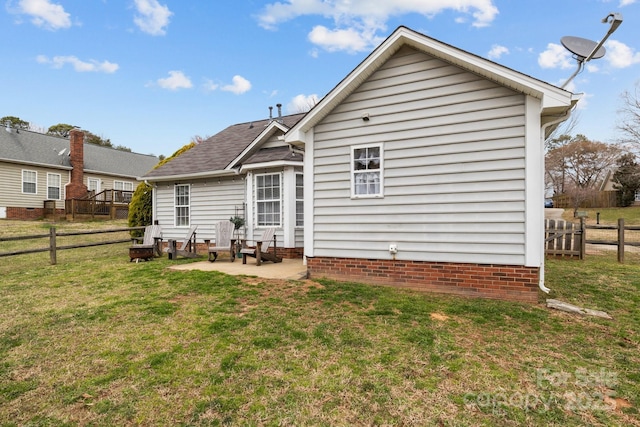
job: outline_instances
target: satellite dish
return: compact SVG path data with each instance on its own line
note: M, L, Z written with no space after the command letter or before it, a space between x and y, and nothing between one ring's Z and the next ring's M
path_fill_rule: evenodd
M568 50L577 56L579 60L587 58L594 50L599 43L583 38L571 36L566 36L561 38L562 45ZM604 47L600 46L593 54L590 59L597 59L601 58L605 55L606 51Z
M63 148L62 150L58 152L58 156L61 156L65 154L66 150L66 148Z

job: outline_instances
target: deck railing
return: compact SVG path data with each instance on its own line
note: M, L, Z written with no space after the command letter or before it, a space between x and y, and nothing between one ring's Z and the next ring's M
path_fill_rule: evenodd
M79 199L71 199L65 201L65 212L73 218L80 217L88 217L92 218L101 217L105 217L111 219L126 219L128 215L128 206L132 197L133 191L121 190L105 190L96 194L90 193L87 198Z

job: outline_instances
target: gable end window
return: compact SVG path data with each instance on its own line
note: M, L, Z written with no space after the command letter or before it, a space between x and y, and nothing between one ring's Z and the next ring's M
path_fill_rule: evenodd
M22 170L22 193L27 194L37 194L37 172L29 170Z
M281 176L278 172L271 174L266 174L256 175L255 180L257 226L262 227L281 227L281 199L282 195L281 186Z
M61 200L61 175L59 174L47 173L47 198L51 200Z
M378 197L383 197L383 149L382 144L370 144L372 145L353 146L351 153L351 193L353 198Z
M174 187L174 205L175 219L174 217L175 226L190 226L190 184L176 184Z

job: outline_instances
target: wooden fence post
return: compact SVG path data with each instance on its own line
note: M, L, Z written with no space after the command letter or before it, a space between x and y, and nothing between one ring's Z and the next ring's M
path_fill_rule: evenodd
M625 248L624 229L624 218L619 218L618 221L618 253L617 255L619 264L620 263L624 263L624 252Z
M56 265L57 261L56 246L56 231L55 227L51 227L50 230L50 249L49 247L50 255L50 261L51 265Z
M586 252L586 233L585 218L581 216L580 221L580 252L579 259L584 259Z

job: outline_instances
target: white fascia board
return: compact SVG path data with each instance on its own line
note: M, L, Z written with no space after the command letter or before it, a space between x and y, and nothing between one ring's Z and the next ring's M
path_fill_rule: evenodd
M286 133L288 129L286 126L280 123L275 120L268 124L263 131L225 168L230 169L236 167L246 156L254 151L256 147L263 143L267 139L271 136L276 129L278 129L284 133Z
M160 182L180 180L187 180L207 178L215 177L232 176L236 176L239 174L238 170L234 169L233 170L229 170L209 171L197 173L183 174L172 175L168 176L152 177L137 177L136 179L140 181L153 182Z
M73 169L73 167L60 165L56 165L47 163L34 162L28 161L24 161L12 159L4 159L0 158L0 162L12 163L13 164L29 166L34 166L52 169L71 170Z
M266 169L270 168L290 166L299 167L303 166L303 162L295 161L279 160L281 161L267 162L244 165L240 168L240 173L243 173L259 169Z

